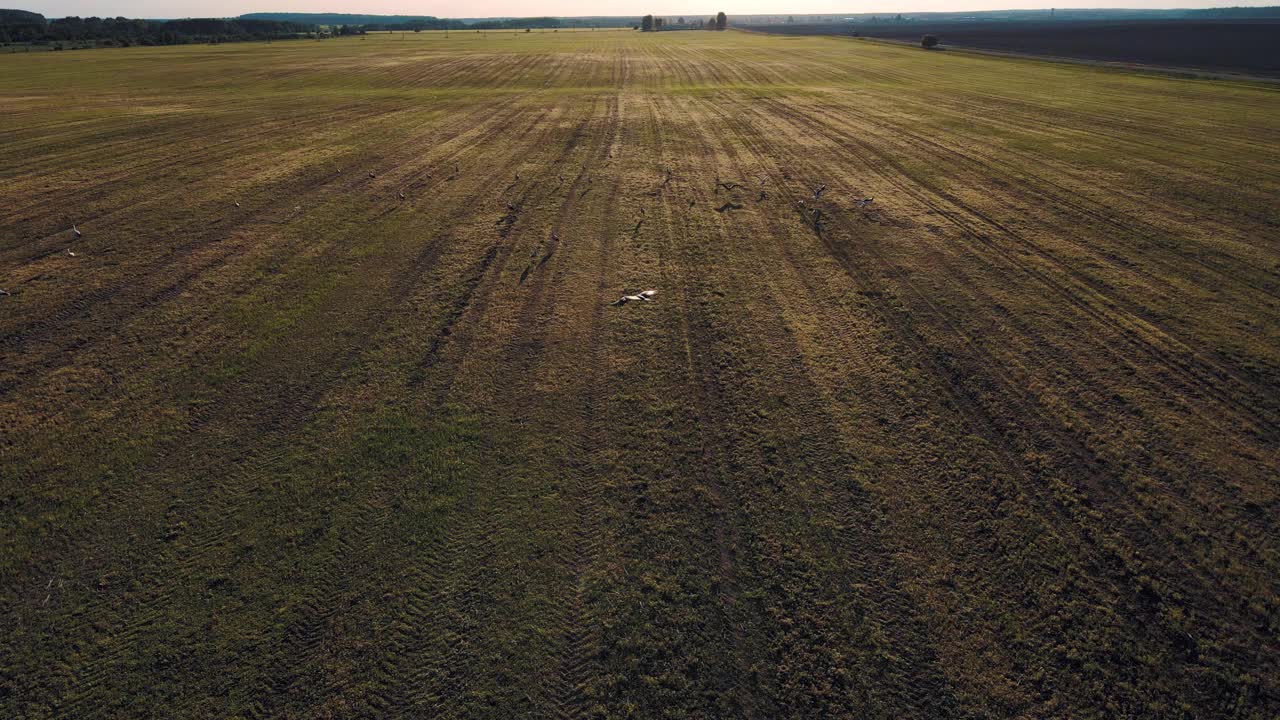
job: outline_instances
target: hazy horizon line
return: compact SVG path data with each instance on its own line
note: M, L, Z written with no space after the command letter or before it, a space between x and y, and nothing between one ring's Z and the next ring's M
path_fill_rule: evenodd
M850 16L892 14L1031 12L1055 9L1061 11L1129 11L1138 12L1275 7L1277 0L1239 0L1218 4L1207 4L1200 0L1131 0L1113 5L1097 3L1093 0L1012 0L1006 3L996 0L982 8L949 0L914 0L912 9L859 6L858 0L809 0L815 6L805 10L774 11L771 0L737 0L714 9L697 11L673 10L662 6L671 0L642 0L633 12L592 13L595 3L585 0L545 0L537 4L545 9L533 11L526 0L436 0L430 10L408 0L371 0L365 10L332 9L320 10L303 7L311 0L285 0L272 3L285 8L261 9L254 0L221 0L215 3L208 0L45 0L41 2L24 3L12 8L39 13L49 18L70 17L126 17L144 19L231 18L260 13L433 17L441 19L492 20L538 17L574 19L585 18L636 18L649 14L665 17L709 17L722 10L731 18L737 16Z

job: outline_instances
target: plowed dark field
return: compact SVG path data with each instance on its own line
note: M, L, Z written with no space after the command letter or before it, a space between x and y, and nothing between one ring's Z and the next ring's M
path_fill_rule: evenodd
M1024 54L1122 63L1135 65L1232 72L1255 76L1280 77L1280 20L1159 20L1061 21L1052 22L1018 21L917 22L876 24L858 23L777 24L749 26L751 31L788 35L840 35L888 39L918 43L924 34L934 34L945 47L972 48Z
M0 56L0 321L0 715L7 717L837 718L1276 718L1280 703L1280 91L1266 86L1151 76L839 40L721 33L441 34ZM654 300L608 304L648 288Z

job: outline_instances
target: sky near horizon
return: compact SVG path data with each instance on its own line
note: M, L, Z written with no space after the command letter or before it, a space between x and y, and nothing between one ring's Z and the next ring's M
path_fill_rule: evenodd
M1112 3L1096 0L805 0L625 0L601 4L598 0L377 0L28 0L0 0L0 6L39 12L47 17L80 16L120 16L141 18L229 17L252 12L321 12L375 14L426 15L441 17L509 17L606 15L621 16L646 14L695 17L711 16L721 9L728 14L801 14L946 12L983 10L1055 8L1114 8L1144 9L1274 5L1277 0L1226 0L1216 3L1199 0L1127 0Z

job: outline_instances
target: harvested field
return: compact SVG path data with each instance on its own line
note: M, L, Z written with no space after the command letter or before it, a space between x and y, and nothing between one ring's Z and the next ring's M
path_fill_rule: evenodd
M521 717L1270 718L1280 712L1280 92L1272 87L944 53L849 40L718 33L386 34L345 40L1 55L0 62L0 477L0 709L6 717ZM652 288L654 301L610 302Z

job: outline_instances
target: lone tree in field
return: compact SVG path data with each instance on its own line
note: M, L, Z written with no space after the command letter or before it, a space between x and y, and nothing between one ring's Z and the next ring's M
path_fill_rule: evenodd
M937 37L933 35L923 35L921 42L922 47L926 49L933 49L940 43Z
M722 31L726 29L727 25L727 18L724 12L718 12L716 18L716 30Z
M654 29L654 19L651 14L643 17L641 27L642 32L652 32Z

